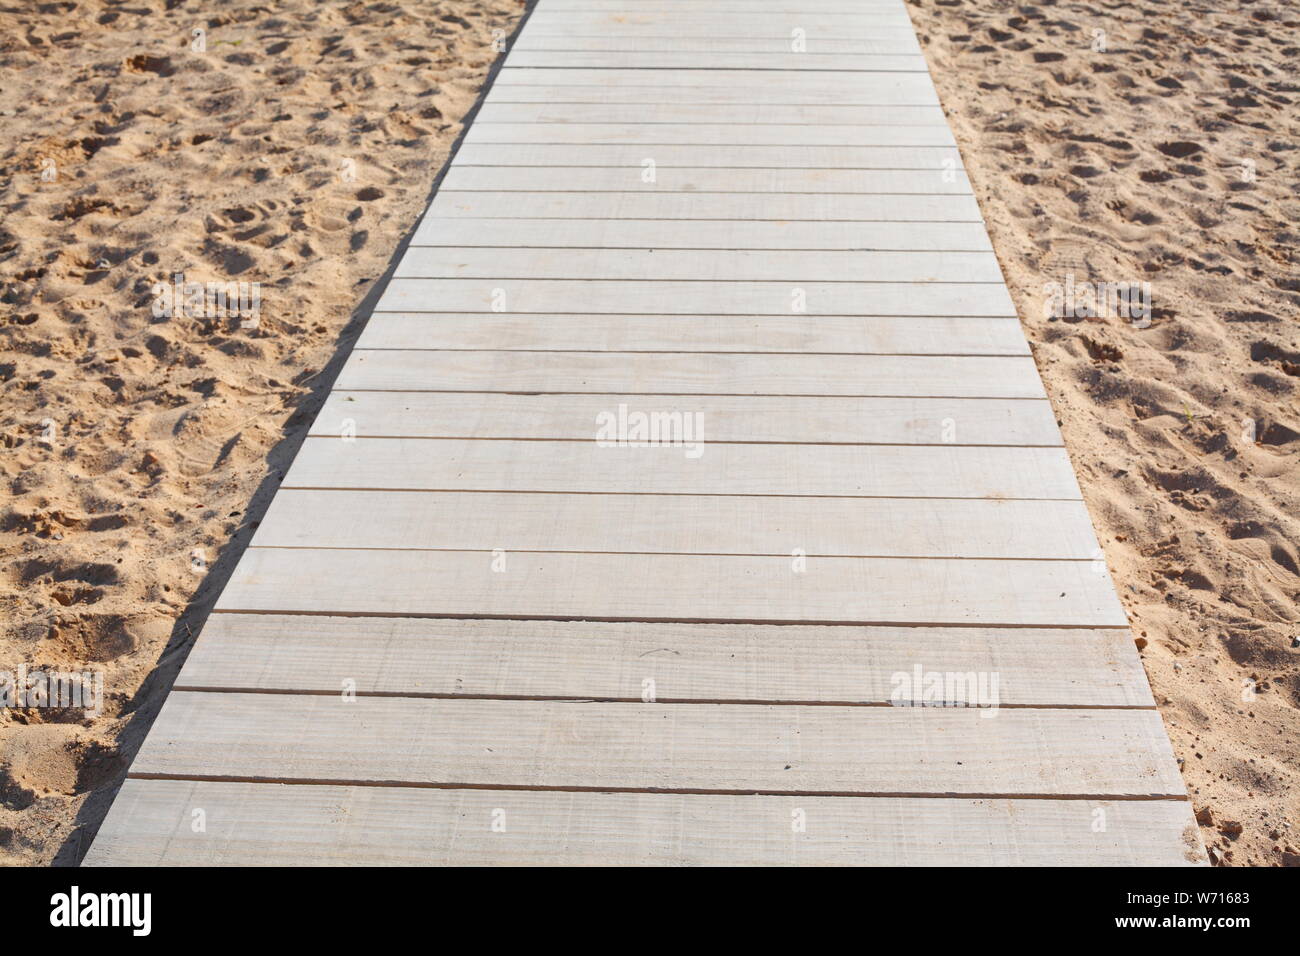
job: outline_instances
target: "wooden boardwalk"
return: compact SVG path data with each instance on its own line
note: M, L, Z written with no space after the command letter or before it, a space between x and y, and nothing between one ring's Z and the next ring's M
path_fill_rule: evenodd
M1205 859L1182 782L1055 423L902 0L540 0L523 29L400 266L197 644L85 861L90 864L1197 864Z

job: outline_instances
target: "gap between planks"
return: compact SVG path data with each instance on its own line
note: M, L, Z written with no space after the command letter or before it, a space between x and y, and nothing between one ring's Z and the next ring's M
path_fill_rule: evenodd
M132 769L137 775L210 776L505 786L687 791L912 794L1047 794L1187 797L1158 714L1152 710L978 710L974 708L811 708L647 703L636 706L568 702L431 700L176 692L170 695Z
M401 691L357 691L352 692L354 696L395 699L434 700L519 701L569 703L629 704L638 705L646 703L643 698L590 695L569 696L552 694L484 694ZM803 699L712 698L656 696L654 703L667 705L684 704L702 704L747 706L866 707L894 707L899 706L888 701L822 700ZM196 693L229 694L259 694L287 696L339 697L338 689L315 689L193 685L177 681L171 690ZM1157 709L1155 704L1058 704L1032 702L1015 704L999 703L997 709L1092 711L1151 711ZM937 704L920 706L947 706Z
M178 685L222 685L237 690L339 688L346 676L359 692L413 692L506 698L635 699L644 696L646 676L655 680L656 695L683 700L886 701L896 694L893 676L924 662L927 670L960 674L989 669L1000 673L999 704L1151 707L1155 705L1128 628L1070 629L826 628L797 625L759 628L723 624L657 625L578 622L460 621L354 617L332 618L226 614L210 618L177 679Z
M999 791L936 793L924 791L877 791L726 788L652 787L499 784L475 782L429 782L398 779L386 780L365 780L349 778L296 778L269 776L141 772L129 771L126 779L215 783L237 783L294 786L333 786L443 790L467 790L550 793L651 794L711 796L747 796L827 798L939 800L1051 800L1105 802L1140 802L1163 801L1189 803L1191 798L1185 794L1043 793L1003 792Z

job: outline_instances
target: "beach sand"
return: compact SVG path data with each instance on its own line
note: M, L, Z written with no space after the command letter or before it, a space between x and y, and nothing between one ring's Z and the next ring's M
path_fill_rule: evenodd
M909 0L910 11L1057 416L1198 815L1210 857L1223 864L1300 865L1300 307L1300 10L1266 2L1014 3L991 0ZM1048 301L1072 274L1075 282L1150 283L1151 319L1048 317Z
M226 3L80 0L6 7L0 19L0 316L4 322L0 374L5 500L0 517L1 668L104 669L106 698L103 716L38 709L0 711L0 862L69 864L79 859L218 591L313 417L332 361L356 336L350 321L426 204L431 186L496 56L493 29L508 38L524 9L521 0L447 0L377 4L280 0L273 7L239 0ZM155 318L152 287L180 272L190 281L258 282L261 301L258 328L241 328L243 318Z
M102 717L37 709L0 712L0 862L38 864L79 860L233 562L247 543L366 308L365 297L414 223L494 57L492 29L511 30L523 8L519 0L453 0L376 4L282 0L274 10L235 0L218 16L194 0L72 1L0 13L0 289L3 467L9 495L0 512L0 661L54 669L103 668L108 692ZM1298 673L1300 370L1297 165L1300 119L1295 13L1269 3L1101 5L930 0L909 4L1085 492L1213 855L1226 864L1300 864ZM152 286L180 272L189 279L260 282L261 321L155 319ZM1150 282L1151 322L1044 316L1045 283L1073 281ZM194 27L203 28L205 51L192 50Z

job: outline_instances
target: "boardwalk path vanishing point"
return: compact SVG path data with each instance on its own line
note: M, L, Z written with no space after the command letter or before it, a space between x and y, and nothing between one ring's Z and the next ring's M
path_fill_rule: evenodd
M93 864L623 863L756 864L1186 864L1205 860L1182 781L1035 368L902 0L540 0L522 31L402 262L167 700L86 860ZM985 707L897 707L899 698ZM663 429L647 447L644 424Z

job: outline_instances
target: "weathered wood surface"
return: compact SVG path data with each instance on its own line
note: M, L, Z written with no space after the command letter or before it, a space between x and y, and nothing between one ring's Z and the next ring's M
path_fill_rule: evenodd
M880 707L491 700L357 696L173 691L132 769L133 775L423 785L477 784L535 789L654 790L897 795L931 795L1174 796L1184 791L1159 715L1152 710L990 709L975 707Z
M1125 866L1139 860L1152 866L1177 866L1201 860L1200 842L1183 803L1170 801L1102 802L1072 800L841 798L425 789L342 786L300 786L131 779L118 796L120 826L102 830L86 861L91 865L258 866L450 865L603 866L613 865L994 866ZM197 835L191 826L193 807L206 810L209 830ZM1102 811L1106 828L1093 825Z
M200 637L86 860L89 864L863 864L1176 865L1206 862L1183 784L961 161L902 0L539 0L371 318Z
M798 444L818 435L822 444L865 445L919 444L994 445L1057 447L1062 444L1050 404L1044 400L1009 402L997 399L965 399L739 396L522 395L440 392L352 392L335 390L311 427L310 434L317 437L398 438L552 439L591 440L599 416L619 407L651 407L667 415L702 414L709 442Z
M999 675L1000 706L1153 707L1153 700L1127 629L836 627L521 621L223 614L213 616L186 663L179 689L267 690L334 693L350 681L358 694L641 701L651 680L655 700L885 704L900 691L897 675L910 673L921 660L930 670L964 675L992 667Z

